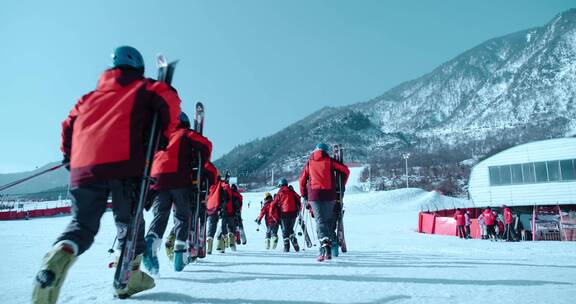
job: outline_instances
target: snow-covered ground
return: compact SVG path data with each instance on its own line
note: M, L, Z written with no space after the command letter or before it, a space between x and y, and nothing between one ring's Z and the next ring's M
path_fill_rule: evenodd
M112 282L113 270L106 267L113 258L106 253L114 238L115 230L110 212L105 213L100 231L91 249L79 258L71 270L60 296L60 303L232 303L312 304L317 303L559 303L573 303L576 292L576 242L530 242L510 243L475 240L462 240L452 237L419 234L415 232L419 206L435 198L436 194L417 189L404 189L387 192L355 193L346 196L346 223L349 252L332 261L321 263L315 261L316 247L300 253L283 254L280 250L268 251L263 249L264 230L257 231L254 221L259 211L262 193L245 193L244 221L249 243L233 253L214 254L199 263L190 265L181 273L174 273L165 254L160 255L161 269L156 281L157 287L127 300L113 299ZM0 303L29 303L33 279L44 254L69 221L69 217L0 222L0 239L2 243L0 281Z

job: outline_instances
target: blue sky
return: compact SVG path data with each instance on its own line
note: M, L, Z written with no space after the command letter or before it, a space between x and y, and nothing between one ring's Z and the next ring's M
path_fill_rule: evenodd
M60 159L60 124L80 96L94 89L99 75L109 64L111 51L118 45L132 45L142 52L148 68L146 74L155 78L154 57L159 51L171 59L181 59L173 83L182 98L184 111L192 114L196 101L204 101L206 108L205 134L214 142L216 158L247 141L272 134L324 106L340 106L368 100L405 81L423 75L442 63L488 39L544 24L555 15L573 6L573 1L548 0L544 1L464 1L460 0L336 1L250 1L23 1L4 2L0 11L0 54L3 70L0 75L0 173L28 170Z

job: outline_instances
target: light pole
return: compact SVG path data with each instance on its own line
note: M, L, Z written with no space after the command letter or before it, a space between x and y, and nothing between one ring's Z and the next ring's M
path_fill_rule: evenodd
M409 157L410 159L411 153L403 153L402 156L405 161L405 167L406 175L405 173L406 179L406 188L410 187L409 186L408 181L408 162L407 164Z

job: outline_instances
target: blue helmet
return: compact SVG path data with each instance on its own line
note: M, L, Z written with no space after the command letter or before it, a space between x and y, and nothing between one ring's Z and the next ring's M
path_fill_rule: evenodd
M329 149L330 149L328 145L324 143L320 143L318 144L317 144L315 149L317 150L321 150L327 153L329 153Z
M181 112L180 117L181 126L188 129L191 127L191 123L189 117L184 113L186 112Z
M142 56L138 50L132 47L128 46L120 46L113 51L112 58L112 62L111 67L131 67L138 70L144 70L144 61Z
M284 178L280 179L278 183L278 187L286 186L288 185L288 181Z

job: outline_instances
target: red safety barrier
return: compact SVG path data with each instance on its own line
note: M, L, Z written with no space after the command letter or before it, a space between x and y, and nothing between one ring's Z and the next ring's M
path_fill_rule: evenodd
M456 236L456 221L454 218L446 217L436 217L435 220L435 224L434 233L436 234L445 235Z
M421 213L420 215L419 230L420 233L434 234L435 232L435 216L436 215L432 214Z

